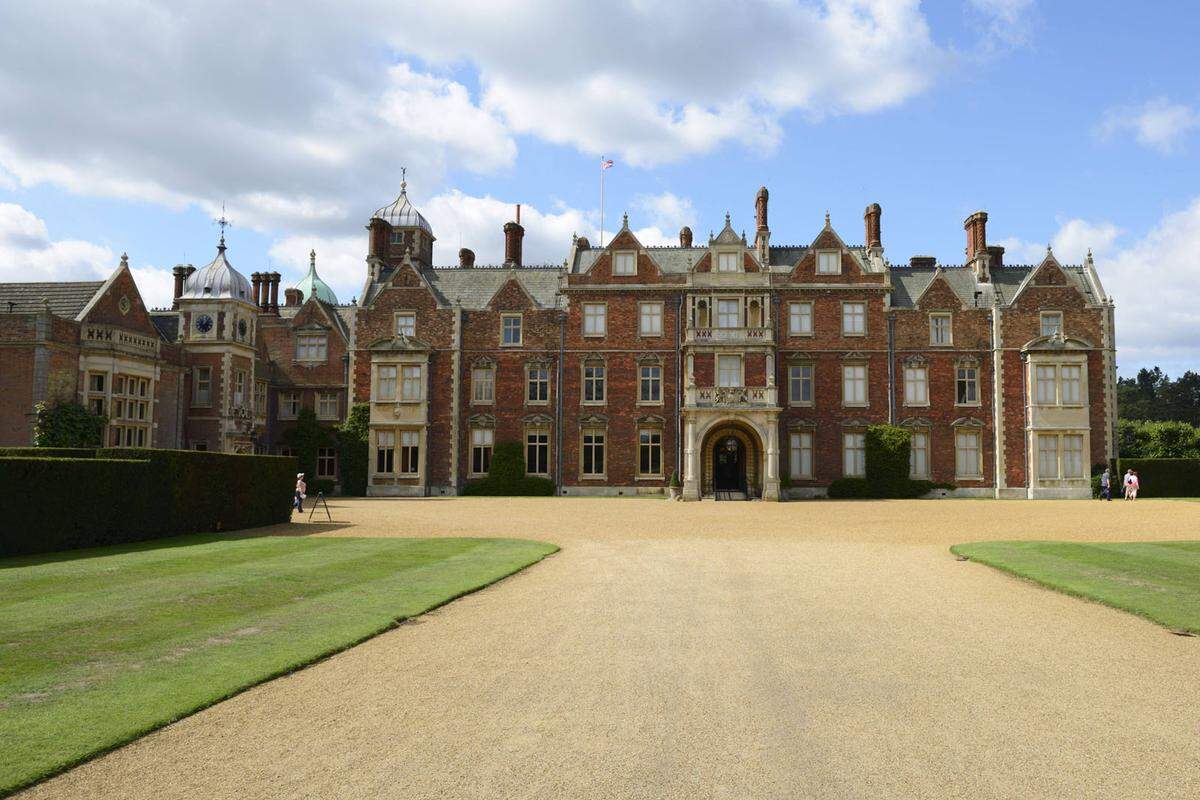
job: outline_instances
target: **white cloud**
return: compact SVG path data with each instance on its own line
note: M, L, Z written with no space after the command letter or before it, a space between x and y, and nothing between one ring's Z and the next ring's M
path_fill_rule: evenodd
M1016 47L1028 44L1032 34L1034 0L968 0L967 8L975 15L985 33L980 45L986 50Z
M1150 100L1140 107L1121 107L1110 109L1098 129L1100 136L1105 139L1124 134L1132 134L1139 144L1166 154L1174 152L1188 133L1200 125L1200 114L1186 105L1171 103L1165 96Z
M1039 264L1045 257L1047 243L1052 246L1056 257L1060 262L1078 264L1083 262L1090 247L1094 257L1098 258L1110 252L1122 230L1110 223L1092 223L1077 218L1063 222L1049 243L1028 242L1013 236L993 243L1005 247L1004 261L1009 264Z
M53 240L44 221L23 207L12 203L0 203L0 282L95 280L107 279L119 265L120 256L107 246L80 240ZM151 307L169 305L172 299L173 279L169 270L144 265L132 267L132 271L145 301Z

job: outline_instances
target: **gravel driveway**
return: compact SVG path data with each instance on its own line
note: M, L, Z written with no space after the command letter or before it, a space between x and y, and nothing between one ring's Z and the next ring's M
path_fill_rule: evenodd
M1200 785L1200 639L1177 637L1136 617L1051 592L948 554L948 544L975 539L1026 538L1141 540L1200 538L1200 504L1166 501L1136 503L943 501L675 504L652 500L505 499L331 501L336 524L307 527L317 535L509 535L554 540L563 550L531 569L294 675L258 687L26 792L28 798L606 798L1192 798Z

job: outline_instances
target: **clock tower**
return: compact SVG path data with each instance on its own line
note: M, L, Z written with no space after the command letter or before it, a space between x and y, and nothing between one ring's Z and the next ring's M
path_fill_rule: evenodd
M249 280L235 269L227 258L223 231L214 261L185 276L177 302L180 319L180 341L191 369L189 397L184 398L186 442L190 448L228 452L253 452L256 437L254 399L257 308Z

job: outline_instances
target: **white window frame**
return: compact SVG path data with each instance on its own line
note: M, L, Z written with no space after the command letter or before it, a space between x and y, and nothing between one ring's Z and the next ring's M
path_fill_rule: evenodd
M421 402L424 398L424 366L417 364L402 364L399 371L400 393L399 402Z
M843 301L842 306L842 337L865 337L867 333L867 303L862 301ZM856 330L854 325L856 320L858 325Z
M865 477L865 433L861 431L849 431L842 434L843 464L843 477Z
M795 480L809 480L813 478L813 431L791 431L789 437L789 478Z
M728 273L733 273L740 272L744 269L740 252L717 252L717 272Z
M1057 332L1061 333L1064 329L1065 321L1064 312L1057 310L1040 311L1039 318L1039 332L1041 336L1052 336ZM1051 319L1057 319L1057 326L1051 326L1051 330L1047 331L1047 322Z
M660 302L641 302L639 306L639 335L643 337L662 337L664 329L664 304Z
M586 405L607 405L607 365L602 363L592 363L584 362L581 366L581 404ZM592 391L592 399L588 399L589 387ZM589 376L589 371L593 372Z
M265 416L267 410L268 400L268 382L259 380L261 381L255 381L254 400L254 411L257 416Z
M964 428L960 427L954 430L955 440L955 478L962 480L982 480L984 476L983 465L983 442L982 429L975 427ZM972 472L963 472L964 453L974 449L975 457L971 466ZM975 441L973 447L965 447L964 443L971 438Z
M298 418L298 413L302 406L301 395L299 391L287 391L279 393L279 405L277 418L281 420L292 420Z
M953 345L953 315L948 312L929 313L929 342L931 346L944 347ZM943 328L937 323L945 323Z
M549 461L550 447L549 449L550 435L549 428L544 426L534 426L526 429L525 436L525 463L526 475L535 476L545 476L549 475L550 466ZM530 458L531 448L536 448L538 453L538 460L544 462L542 470L530 470Z
M415 311L403 310L395 312L394 319L394 330L397 336L403 334L410 338L414 338L416 334L416 327L417 315Z
M320 479L336 479L337 475L337 448L333 447L321 447L317 449L316 466L316 477ZM328 468L332 465L331 469Z
M815 273L821 275L840 275L842 272L841 252L837 250L819 250L816 254L816 262Z
M842 406L847 407L869 407L869 369L867 364L863 363L842 365ZM858 392L851 390L861 384L862 393L861 401L857 396ZM861 376L857 373L861 369Z
M420 474L420 458L421 436L418 430L400 430L395 469L396 473L400 475L415 476Z
M473 366L471 370L471 405L492 405L495 401L495 389L496 371L493 365L487 365Z
M607 303L582 303L582 336L587 337L603 337L607 335Z
M383 364L375 366L375 401L390 402L396 400L399 381L399 366L395 364Z
M639 427L637 433L637 456L636 473L638 477L647 478L661 478L663 474L663 429L659 427ZM645 471L642 464L644 454L648 454L652 463L657 455L658 469Z
M1037 454L1038 482L1081 481L1087 478L1088 458L1086 437L1081 433L1069 431L1045 431L1036 433L1035 447ZM1078 461L1073 471L1068 463L1071 458L1068 452L1076 454ZM1046 469L1048 454L1053 465L1051 470ZM1072 448L1068 450L1068 443L1078 445L1078 449Z
M980 366L973 364L957 364L955 368L955 406L981 406ZM974 399L961 399L960 386L973 386Z
M916 480L927 480L931 477L930 458L930 431L924 427L911 430L910 457L910 478Z
M813 314L813 302L789 302L789 326L788 331L790 337L810 337L814 335Z
M790 407L812 407L815 402L815 364L809 363L796 363L788 365L788 401ZM808 400L803 399L803 388L807 384L808 394Z
M493 427L472 427L470 431L469 472L470 477L481 477L487 475L494 452L495 435Z
M658 364L639 364L638 369L638 405L663 405L663 367ZM647 389L651 389L650 396L647 396Z
M745 386L744 372L745 368L745 358L740 354L718 353L715 366L717 374L716 386L722 388L737 388ZM722 368L722 363L729 364L736 363L736 371L737 383L729 382L733 375L733 371Z
M904 395L904 406L930 406L929 395L928 367L924 365L905 365L903 369Z
M193 391L192 406L199 407L212 407L212 366L195 366L193 376Z
M503 347L519 347L523 345L523 315L520 313L502 313L500 324L500 345ZM509 341L509 331L515 327L516 335L515 341ZM515 321L515 326L509 324Z
M317 402L316 415L319 420L336 420L339 418L338 411L338 392L317 391Z
M738 298L726 298L716 298L715 304L716 310L714 327L721 329L735 329L743 327L742 322L742 300ZM729 303L733 305L734 311L722 310L723 305L728 307ZM734 324L725 324L731 320Z
M388 429L375 431L375 474L394 474L396 470L396 431Z
M1083 383L1085 371L1082 364L1065 363L1058 366L1058 393L1059 405L1067 407L1080 407L1083 403Z
M581 430L580 437L580 471L581 479L594 480L602 480L607 478L607 429L600 427L586 427ZM587 472L587 456L590 448L593 458L593 471ZM597 447L599 452L601 471L595 472L595 456ZM589 438L593 440L589 443Z
M612 260L612 274L615 276L635 276L637 273L637 255L636 251L618 251L613 253Z
M302 362L318 363L328 361L328 335L323 333L298 333L296 337L296 360Z
M526 380L525 393L525 400L527 405L548 405L550 396L549 385L549 366L544 364L530 364L526 366L525 376ZM544 395L544 397L531 397L531 395Z

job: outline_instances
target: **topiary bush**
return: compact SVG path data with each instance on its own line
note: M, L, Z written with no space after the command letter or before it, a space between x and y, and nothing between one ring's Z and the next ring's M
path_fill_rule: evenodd
M865 477L877 497L908 497L912 490L909 486L911 435L907 429L893 425L880 424L868 426L865 436Z
M346 421L336 432L338 446L342 491L344 495L365 496L367 492L369 456L368 441L370 408L369 404L362 403L353 405Z
M461 493L468 496L552 496L555 492L555 483L549 479L525 475L524 451L521 443L505 442L495 444L487 478L466 482Z
M104 417L95 414L79 403L72 402L48 404L43 402L35 405L34 444L40 448L95 448L103 445L103 434L106 421Z

